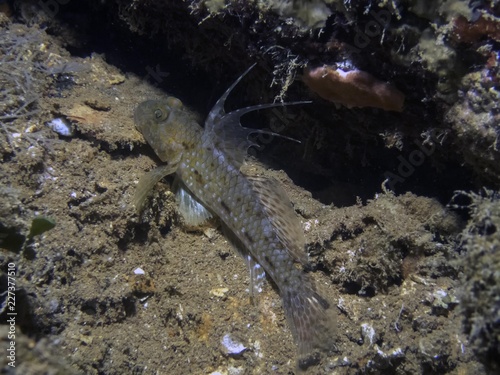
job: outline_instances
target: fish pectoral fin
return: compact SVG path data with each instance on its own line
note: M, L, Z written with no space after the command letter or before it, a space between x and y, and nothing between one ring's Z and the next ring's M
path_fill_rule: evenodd
M252 189L256 192L273 227L274 231L292 258L304 266L309 266L308 257L305 248L305 236L299 219L293 208L287 195L280 183L273 179L255 176L247 176L248 180L252 183Z
M133 199L133 203L136 209L137 213L141 212L145 201L148 195L153 188L162 178L173 173L177 170L178 162L159 166L147 173L143 175L140 179L135 192Z
M187 225L192 226L198 226L204 223L208 220L213 217L209 210L191 194L183 184L176 179L174 182L176 193L176 198L178 205L178 210Z

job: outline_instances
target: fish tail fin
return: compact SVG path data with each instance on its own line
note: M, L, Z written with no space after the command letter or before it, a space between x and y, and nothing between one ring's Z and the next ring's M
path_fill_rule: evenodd
M326 353L334 349L335 331L335 325L333 309L331 304L317 292L315 286L309 283L301 284L299 289L291 289L284 290L283 295L284 310L295 340L298 346L298 363L299 367L308 367L318 361L318 355L322 353Z

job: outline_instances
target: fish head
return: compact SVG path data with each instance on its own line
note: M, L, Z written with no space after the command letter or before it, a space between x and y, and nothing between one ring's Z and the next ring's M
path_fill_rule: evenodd
M183 105L179 99L172 97L168 97L164 99L154 100L148 100L139 104L134 113L134 119L137 130L141 132L147 143L151 146L162 161L166 162L170 162L177 159L182 150L180 144L182 141L181 137L183 129L182 127L183 123L182 119Z
M157 128L161 124L169 120L169 118L178 110L182 108L182 103L179 99L172 97L166 97L168 98L157 100L148 100L139 104L134 113L134 118L136 127L145 137L151 129Z

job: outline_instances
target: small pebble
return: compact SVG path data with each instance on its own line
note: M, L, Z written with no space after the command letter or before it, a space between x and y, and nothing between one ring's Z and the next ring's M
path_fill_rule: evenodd
M242 344L231 337L230 334L225 334L221 341L223 348L223 350L226 355L233 356L237 356L242 354L247 348Z
M211 290L210 289L210 294L211 294L217 297L224 297L227 292L228 292L228 288L224 288L226 287L222 288L215 288Z

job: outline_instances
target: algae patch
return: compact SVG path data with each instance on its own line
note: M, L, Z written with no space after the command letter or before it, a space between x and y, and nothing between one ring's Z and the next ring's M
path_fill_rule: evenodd
M55 220L49 217L41 216L37 216L39 217L35 217L32 221L31 227L28 235L28 239L32 239L35 236L40 235L52 229L56 226L56 224Z

